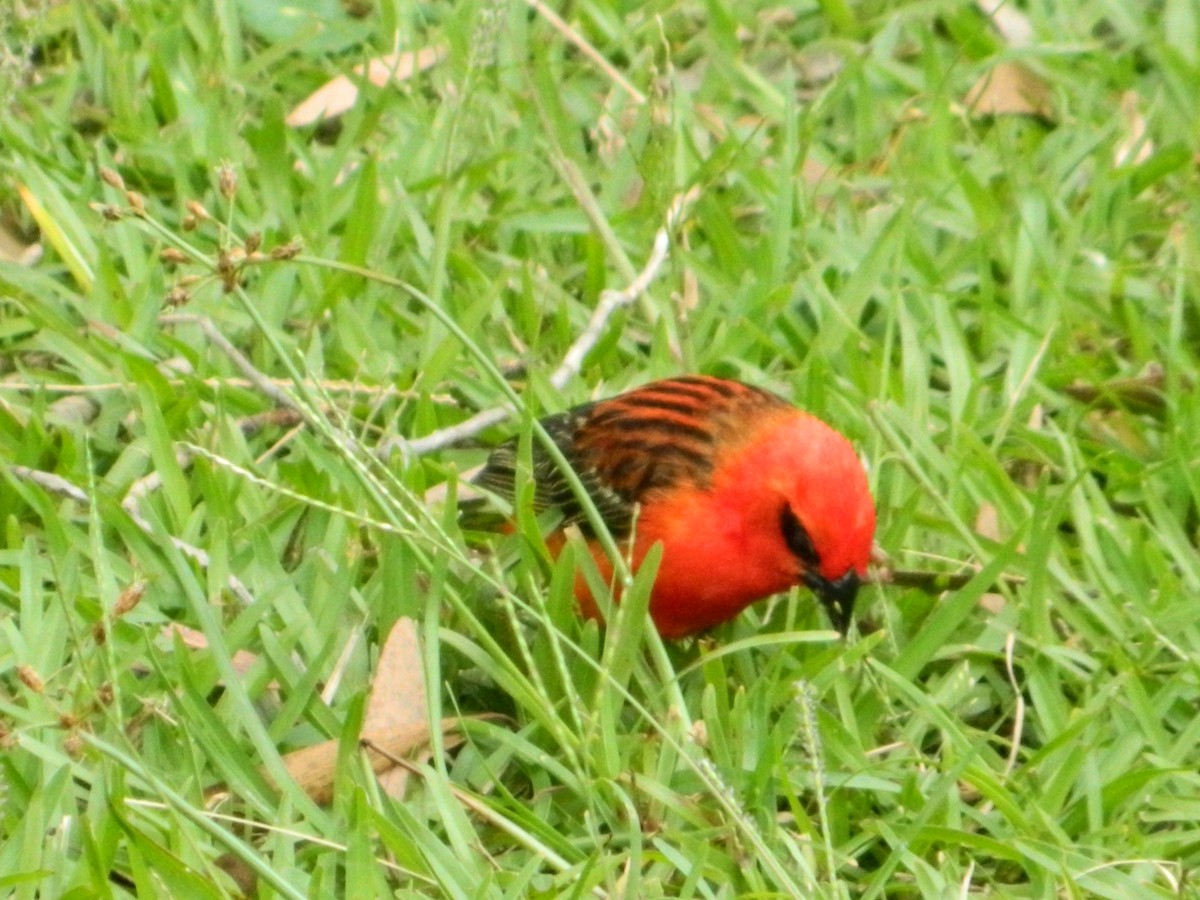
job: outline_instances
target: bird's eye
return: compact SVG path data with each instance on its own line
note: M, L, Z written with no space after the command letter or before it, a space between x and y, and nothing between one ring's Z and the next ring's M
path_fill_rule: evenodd
M789 505L784 505L780 515L780 527L786 544L791 552L810 569L817 569L820 564L820 557L807 531L792 510Z

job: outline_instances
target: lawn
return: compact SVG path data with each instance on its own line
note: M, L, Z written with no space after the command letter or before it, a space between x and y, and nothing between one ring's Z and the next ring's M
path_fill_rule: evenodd
M0 897L495 897L1200 898L1200 5L1193 0L988 3L951 0L411 3L400 0L8 0L0 11ZM514 433L528 453L537 417L684 371L732 377L776 391L845 432L866 460L879 515L879 562L843 640L804 589L771 599L699 638L665 643L644 623L650 572L640 573L607 628L573 610L574 549L552 558L524 493L513 533L482 540L458 525L459 478Z

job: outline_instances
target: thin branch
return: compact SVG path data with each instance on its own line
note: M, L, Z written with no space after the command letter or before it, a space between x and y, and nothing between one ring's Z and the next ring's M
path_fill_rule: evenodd
M552 375L550 381L555 388L561 389L581 370L585 356L599 341L610 318L620 309L631 304L645 293L658 274L668 255L670 244L670 236L684 212L698 196L698 190L694 188L684 194L676 197L668 211L665 223L657 232L646 264L625 289L618 291L607 290L602 293L597 307L584 330L568 350L562 363Z
M1150 362L1136 376L1115 378L1096 384L1077 380L1062 389L1064 393L1079 401L1104 410L1127 409L1138 413L1161 414L1167 409L1165 393L1166 374L1163 366L1157 362Z
M1004 768L1004 780L1010 777L1015 768L1022 742L1025 713L1025 702L1022 690L1015 675L1014 660L1015 634L1009 631L1005 643L1005 660L1008 679L1015 698L1015 708L1013 718L1013 730L1010 742L1010 750Z
M257 369L220 331L209 318L196 315L175 313L159 316L160 323L167 325L194 325L199 327L209 341L229 358L242 373L250 384L283 409L274 411L266 416L284 414L305 420L304 410L288 392ZM132 483L121 502L122 508L142 529L149 532L150 526L142 514L140 505L143 498L160 488L163 482L162 473L153 471ZM179 446L176 450L175 464L181 469L189 468L193 459L193 453ZM267 419L262 416L249 417L240 424L248 434L257 431ZM190 548L188 555L204 566L208 566L208 557L197 548L181 545Z
M292 409L301 410L300 404L289 393L258 370L245 355L234 346L207 317L182 313L160 315L159 322L163 324L190 324L198 326L204 333L208 340L226 355L250 382L256 388L278 405Z
M8 470L15 476L36 485L49 492L85 505L92 505L92 500L86 492L60 476L18 465L11 465ZM178 551L206 570L210 565L210 558L205 551L176 537L167 535L167 539ZM128 496L122 505L132 522L148 536L157 537L161 534L141 515L135 504L128 505ZM244 584L235 576L230 574L227 579L228 589L246 606L253 604L253 596Z
M509 402L481 411L461 422L417 439L409 440L396 436L381 444L377 453L386 459L396 447L401 447L406 455L413 457L424 455L464 441L476 435L490 427L506 420L515 413L515 406Z
M141 518L140 501L150 493L160 488L163 480L161 473L156 470L133 482L121 502L122 508L132 517ZM193 458L191 453L180 447L176 450L175 463L181 470L190 467Z
M83 504L90 504L90 499L84 491L60 476L20 465L13 464L7 468L14 475L38 486L51 493L62 496Z
M970 570L950 573L915 570L896 570L885 567L876 568L872 581L884 585L917 589L929 594L937 594L963 589L979 572ZM1005 573L1000 575L992 589L1020 587L1026 583L1026 579L1019 575Z
M581 35L552 10L539 0L526 0L526 3L545 19L549 24L575 46L623 90L639 104L646 103L646 96L635 87L593 46Z
M268 427L275 428L291 428L298 425L302 425L306 420L298 411L291 409L275 409L244 417L237 422L239 428L244 435L249 437Z
M609 254L619 276L631 281L636 278L636 269L628 257L620 240L604 213L587 180L576 164L554 143L548 158L550 162L571 192L580 208L598 235Z
M566 352L562 362L550 377L551 385L560 390L580 372L585 358L603 336L610 320L617 311L631 304L644 295L659 274L669 254L670 236L689 207L699 194L695 188L676 197L668 210L664 225L657 232L646 262L641 271L636 273L624 289L604 291L586 326ZM406 440L397 436L381 444L377 451L384 459L398 446L410 457L420 456L462 442L507 419L515 413L515 405L507 402L479 412L464 421L416 439Z
M308 386L330 394L349 394L405 400L420 398L447 405L455 404L454 398L447 394L422 395L415 391L399 389L389 385L372 385L341 380L306 381ZM80 384L0 381L0 392L86 395L131 389L137 387L137 382L111 382L91 384ZM214 377L200 380L179 378L169 379L166 383L172 386L187 386L199 383L211 388L239 388L258 387L260 381L246 378L220 378ZM293 384L292 379L268 378L269 383L282 389Z

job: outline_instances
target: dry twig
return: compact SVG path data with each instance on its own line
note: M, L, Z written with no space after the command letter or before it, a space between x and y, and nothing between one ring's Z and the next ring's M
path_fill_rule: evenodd
M546 20L549 24L575 46L623 90L640 105L646 102L646 96L635 87L590 43L551 9L539 0L526 0L527 4Z
M955 573L950 573L915 570L894 570L885 566L875 570L873 581L883 585L912 588L931 594L939 594L949 591L962 590L979 572L970 569ZM1013 574L1001 574L993 588L1006 587L1019 587L1025 583L1025 579L1021 576Z
M671 235L698 192L694 189L677 197L670 206L663 226L658 230L645 264L624 289L603 291L589 322L567 351L562 361L549 380L555 388L561 389L581 370L584 359L599 341L614 314L643 296L660 271L668 256ZM410 457L420 456L459 443L508 418L516 412L512 403L506 403L482 411L459 423L413 440L395 437L380 445L378 452L384 459L398 446Z
M207 317L183 313L175 313L159 316L159 323L166 325L190 324L199 327L211 343L225 354L251 383L256 388L279 406L302 411L297 401L285 390L258 370L245 355L234 346Z
M698 196L698 190L694 188L690 191L676 197L668 211L665 223L657 232L646 264L626 288L620 291L603 291L597 307L584 330L568 350L561 364L552 375L550 381L555 388L562 389L581 369L585 356L598 342L608 321L617 310L629 305L646 292L667 258L670 238L684 212Z
M89 395L117 391L127 391L137 387L136 382L108 382L88 384L46 383L23 381L0 381L0 392L10 392L19 394L36 393L70 395ZM329 394L349 394L388 399L412 400L422 396L416 392L397 388L388 384L374 385L336 379L332 380L306 381L306 386ZM257 387L260 382L244 378L214 378L198 379L170 378L165 383L171 386L188 386L198 384L211 388L232 388L241 389ZM448 393L424 396L433 402L450 405L456 401ZM295 384L291 379L269 378L267 382L281 389Z
M92 505L92 500L87 493L62 477L54 474L18 465L11 465L8 470L15 476L38 486L51 493L68 498L83 505ZM191 559L204 569L210 565L210 558L205 551L174 536L168 536L170 543L185 556ZM128 496L122 506L137 527L149 536L157 537L159 533L140 513L135 503L129 504ZM250 605L254 598L244 584L230 573L227 583L230 590L243 604Z
M1135 376L1113 378L1097 384L1077 380L1063 388L1064 393L1081 402L1106 410L1127 409L1137 413L1162 414L1167 408L1165 392L1166 374L1163 366L1157 362L1150 362Z

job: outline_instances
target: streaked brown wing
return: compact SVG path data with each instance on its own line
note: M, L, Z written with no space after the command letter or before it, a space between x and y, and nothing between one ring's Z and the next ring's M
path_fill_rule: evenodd
M582 463L575 446L574 435L594 405L586 404L543 419L541 423L572 466L609 529L617 537L628 533L632 522L633 506L608 488L597 473ZM535 486L534 510L558 509L563 513L563 525L580 524L586 528L586 515L569 482L540 442L534 441L531 451L532 469L531 476ZM471 481L476 484L511 501L515 495L518 438L512 438L500 445L493 451L484 467Z
M702 376L691 376L655 382L613 398L577 407L541 421L575 470L614 537L629 534L635 506L654 494L686 483L705 490L709 485L719 443L738 427L741 414L766 407L787 406L778 396L737 382ZM584 513L567 479L536 441L532 450L536 509L559 508L566 523L586 525ZM514 494L517 445L515 438L498 447L473 482L511 500Z

